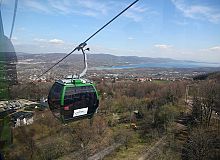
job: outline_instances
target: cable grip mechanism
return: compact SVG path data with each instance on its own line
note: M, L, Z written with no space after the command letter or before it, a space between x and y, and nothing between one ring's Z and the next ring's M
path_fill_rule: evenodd
M85 50L89 50L87 51L91 50L88 48L84 49L84 48L87 44L84 42L85 43L81 43L77 48L78 52L79 51L81 50L83 54L84 60L84 67L83 71L79 74L78 78L80 78L84 76L86 74L88 66L87 63L87 56L85 52Z

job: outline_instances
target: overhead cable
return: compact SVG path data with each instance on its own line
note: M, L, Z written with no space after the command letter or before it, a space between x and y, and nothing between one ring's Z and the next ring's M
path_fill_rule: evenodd
M74 52L77 50L79 50L85 46L87 42L97 34L111 23L116 19L122 14L126 11L136 3L140 0L136 0L128 6L113 18L104 25L98 30L89 37L82 43L75 48L69 53L66 55L61 59L57 62L44 72L36 78L38 78L38 79L48 72L52 69L62 61L72 54Z

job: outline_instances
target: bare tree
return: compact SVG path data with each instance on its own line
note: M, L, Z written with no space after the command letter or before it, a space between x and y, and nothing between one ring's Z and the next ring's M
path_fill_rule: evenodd
M95 135L94 135L92 126L88 123L89 122L84 120L77 124L77 125L74 129L74 137L75 135L74 141L77 141L80 146L81 146L84 158L85 159L89 158L88 157L88 155L87 148L91 140Z
M201 127L199 128L195 128L191 133L188 140L184 146L182 152L182 159L185 160L205 160L216 159L219 155L220 151L219 149L220 139L219 135L217 131L212 129L213 128L207 128Z
M29 157L30 155L30 159L33 159L33 156L37 147L36 146L35 139L34 141L35 130L31 128L26 127L28 126L25 126L17 128L16 140L17 140L22 144L24 145L25 152L26 150ZM23 156L25 156L24 154Z
M211 82L203 82L195 87L195 90L193 98L192 113L193 117L199 121L202 124L206 126L209 126L210 124L211 117L213 113L213 110L215 110L218 108L219 102L220 89L219 88L220 85L214 82L210 81Z

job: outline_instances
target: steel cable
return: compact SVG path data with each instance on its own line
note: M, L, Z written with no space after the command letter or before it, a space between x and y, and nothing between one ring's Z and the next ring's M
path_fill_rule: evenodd
M111 23L116 19L122 14L126 11L136 3L140 0L136 0L128 6L113 18L104 25L98 30L94 33L82 43L75 48L69 53L66 55L61 59L57 62L44 72L36 78L38 79L48 72L52 69L62 61L72 54L74 52L77 50L79 50L84 47L85 47L86 43L97 34Z

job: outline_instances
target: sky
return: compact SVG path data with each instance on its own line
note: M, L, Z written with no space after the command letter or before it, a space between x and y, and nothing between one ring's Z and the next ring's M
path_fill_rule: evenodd
M131 8L98 34L87 43L91 54L103 53L124 56L133 55L131 56L172 58L182 60L192 60L196 61L220 63L220 0L138 0L140 1ZM68 53L92 34L122 10L134 1L132 0L18 0L18 4L16 20L12 39L16 52L37 53ZM12 20L14 9L14 0L2 0L1 8L1 12L4 25L5 35L9 36L11 28Z

